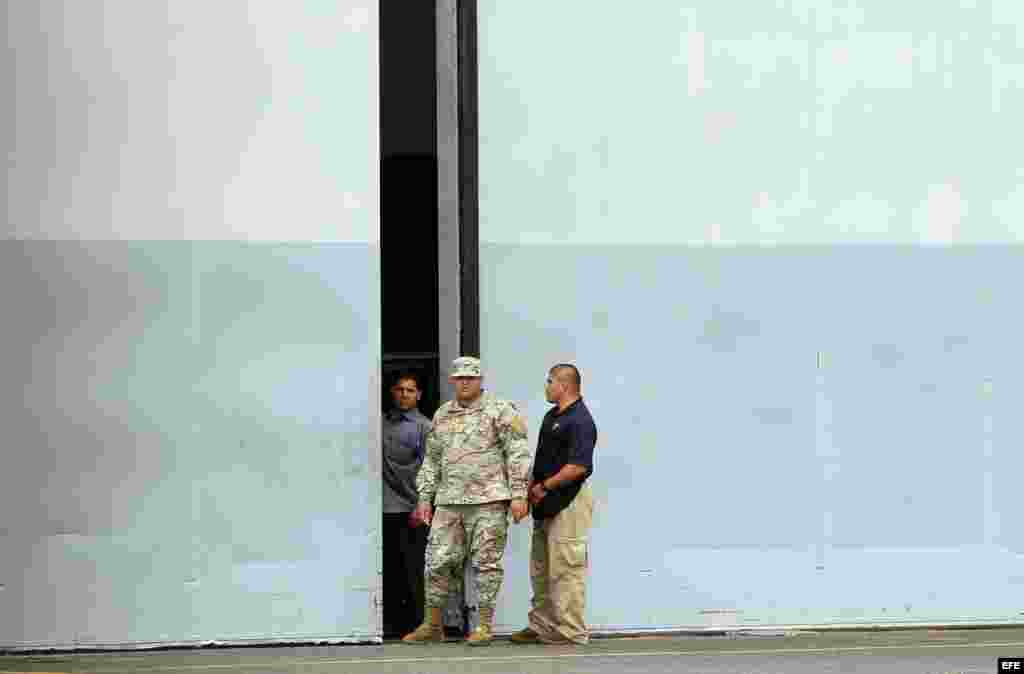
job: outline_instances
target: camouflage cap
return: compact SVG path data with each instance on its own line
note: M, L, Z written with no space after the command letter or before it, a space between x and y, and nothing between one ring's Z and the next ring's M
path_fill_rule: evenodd
M455 377L482 377L481 371L480 360L474 357L463 356L458 358L453 361L450 376Z

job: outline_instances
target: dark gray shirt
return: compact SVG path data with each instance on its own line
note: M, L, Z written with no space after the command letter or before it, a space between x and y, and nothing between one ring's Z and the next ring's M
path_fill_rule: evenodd
M394 408L383 416L383 512L390 513L410 512L415 509L418 500L415 483L417 473L423 460L426 436L431 427L431 421L416 409L405 412Z

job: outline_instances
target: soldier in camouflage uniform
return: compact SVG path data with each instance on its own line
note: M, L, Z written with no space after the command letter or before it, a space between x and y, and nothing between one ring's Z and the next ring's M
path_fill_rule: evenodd
M471 645L490 644L494 607L503 577L502 557L505 550L509 511L517 523L527 515L527 492L530 458L525 420L513 404L481 391L480 360L462 356L454 361L449 381L455 386L456 399L443 404L435 415L432 429L426 438L426 455L417 478L418 503L416 515L431 525L425 568L425 622L402 640L408 643L444 641L441 613L451 581L457 577L468 554L474 569L479 607L479 626L466 640Z

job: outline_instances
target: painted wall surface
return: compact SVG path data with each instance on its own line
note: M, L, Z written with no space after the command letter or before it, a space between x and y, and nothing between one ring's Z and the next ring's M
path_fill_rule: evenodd
M1021 621L1024 610L1024 523L1016 497L1024 422L1017 410L1024 391L1019 288L1024 287L1024 150L1017 127L1024 113L1024 5L1007 0L937 4L924 13L906 3L795 1L786 3L648 2L639 10L579 2L480 2L480 191L482 349L491 389L526 406L533 443L544 411L543 376L555 361L575 361L584 373L584 394L600 428L593 485L598 503L592 541L588 618L597 629L860 623ZM527 529L512 533L499 624L520 626L528 609Z
M0 112L0 132L8 161L5 196L6 224L0 244L0 373L0 448L0 648L321 638L355 640L379 637L379 464L378 26L376 2L289 3L230 0L208 3L51 2L3 4L7 49L0 70L7 103Z

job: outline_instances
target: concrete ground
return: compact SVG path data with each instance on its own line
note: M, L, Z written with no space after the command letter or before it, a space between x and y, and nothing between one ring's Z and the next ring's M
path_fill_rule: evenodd
M771 636L668 636L594 639L589 646L516 646L503 639L486 648L470 648L460 643L414 646L391 642L380 646L344 646L205 649L85 654L21 655L0 656L0 672L49 672L110 673L143 672L176 673L214 672L255 674L314 673L436 674L469 672L490 674L619 673L645 674L687 672L717 674L748 672L766 673L879 672L906 673L995 672L997 657L1024 656L1024 628L999 629L874 631L870 632L807 632Z

